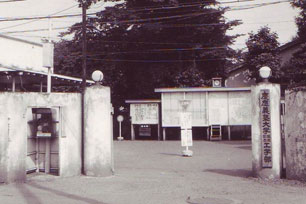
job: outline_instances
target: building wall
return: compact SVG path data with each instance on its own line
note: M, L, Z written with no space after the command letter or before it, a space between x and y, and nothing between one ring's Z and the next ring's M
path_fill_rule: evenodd
M26 176L26 162L27 127L27 109L34 107L59 107L62 114L61 113L60 125L61 129L59 149L60 155L59 161L60 173L61 176L68 176L79 175L81 172L81 116L81 96L77 93L53 93L49 94L43 93L22 93L2 92L0 95L0 125L1 129L0 134L0 182L4 182L6 183L18 181L24 181Z
M11 68L28 70L33 71L47 72L47 68L42 67L43 59L43 50L42 45L36 43L32 43L21 40L16 39L9 37L7 37L0 35L0 54L1 52L0 59L0 67L7 68Z
M281 51L280 50L280 55L279 53L281 60L281 66L284 66L285 64L285 63L289 62L292 57L292 55L296 52L301 48L301 44L297 44L294 46L292 46L288 48Z
M247 68L240 68L235 71L231 72L225 82L225 86L230 88L241 87L249 87L256 84L256 81L253 79L251 79L248 77L249 71Z

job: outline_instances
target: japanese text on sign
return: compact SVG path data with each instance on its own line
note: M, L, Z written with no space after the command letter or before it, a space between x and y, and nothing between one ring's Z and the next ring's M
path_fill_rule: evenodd
M158 104L131 104L131 112L132 124L158 124L158 120L159 116L158 115Z
M190 129L181 129L181 146L191 146L193 145L192 138L192 130Z
M270 103L270 93L268 89L265 89L260 91L260 105L261 125L262 145L262 167L265 168L272 168L272 152L271 131L271 124Z
M180 113L180 123L181 129L191 129L192 127L192 114L189 112L184 112Z

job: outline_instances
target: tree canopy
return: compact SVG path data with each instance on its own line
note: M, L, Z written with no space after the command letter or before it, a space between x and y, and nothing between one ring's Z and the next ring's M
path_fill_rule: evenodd
M304 0L293 0L292 5L295 7L300 9L300 13L299 14L296 18L296 22L298 29L297 36L296 40L298 41L300 45L300 49L295 52L289 62L284 66L284 70L287 81L290 82L291 85L295 86L301 84L305 85L306 81L306 1Z
M230 59L235 56L235 51L229 47L233 42L236 36L228 36L225 31L240 23L236 21L226 21L223 15L226 9L218 6L216 0L191 0L187 1L179 0L127 0L112 7L108 7L93 17L88 18L87 25L88 54L87 71L88 75L98 68L106 75L104 84L111 85L114 99L121 101L130 98L149 98L154 97L154 88L160 87L199 86L208 85L211 77L216 76L224 76L226 66L232 63ZM74 35L73 39L69 41L62 41L56 45L56 59L55 70L60 73L77 76L81 76L81 41L82 35L80 22L72 26L64 35ZM88 1L89 5L95 1Z
M302 39L306 39L306 1L304 0L293 0L292 3L293 6L300 9L300 13L299 14L296 18L296 23L298 27L298 37Z
M245 56L245 64L248 68L250 72L250 77L255 78L258 82L260 79L258 70L262 67L266 66L270 67L272 71L272 80L276 80L281 77L280 62L280 58L279 58L277 50L279 46L278 37L276 33L270 31L269 27L265 26L260 29L257 33L251 32L248 39L246 43L248 50Z

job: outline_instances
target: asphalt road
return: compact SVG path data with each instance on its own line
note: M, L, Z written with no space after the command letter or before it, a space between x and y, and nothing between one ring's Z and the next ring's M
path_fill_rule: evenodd
M66 178L41 174L29 176L28 183L21 184L0 185L0 203L7 204L55 204L77 204L81 203L94 204L184 204L188 203L207 204L225 204L230 203L243 204L301 204L306 203L306 184L295 181L281 180L264 180L253 178L251 172L251 141L225 141L219 142L195 141L194 146L190 148L195 154L191 157L185 157L181 155L182 148L179 141L115 141L114 147L115 151L115 175L104 178L87 177L83 176Z

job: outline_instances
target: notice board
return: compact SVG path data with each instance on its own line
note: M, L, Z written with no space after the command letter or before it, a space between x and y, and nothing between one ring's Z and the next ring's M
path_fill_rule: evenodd
M180 106L180 101L184 99L184 93L180 92L182 93L162 93L162 126L165 127L180 127L180 113L183 111L181 105ZM188 106L186 111L191 113L192 117L192 126L198 126L200 127L207 126L207 118L206 93L204 92L196 92L194 93L186 93L185 95L185 99L190 100L190 104Z
M132 119L132 124L158 124L159 122L158 104L156 103L148 103L144 104L131 104L130 109L130 115Z
M229 92L229 125L251 125L251 92Z

